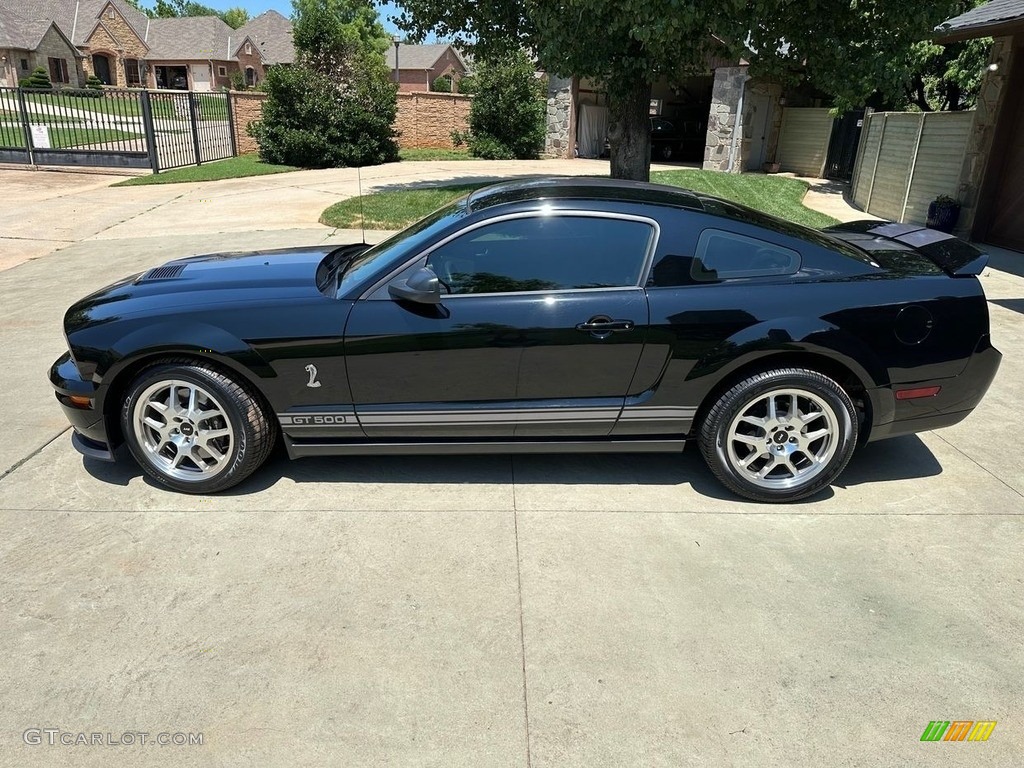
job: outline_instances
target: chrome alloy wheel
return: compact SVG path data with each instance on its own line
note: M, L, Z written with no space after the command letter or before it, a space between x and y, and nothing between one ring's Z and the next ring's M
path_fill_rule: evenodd
M758 396L741 409L729 425L726 450L729 463L738 475L763 488L788 489L804 485L824 470L836 452L840 435L839 420L833 408L821 397L804 389L776 389Z
M178 380L164 380L151 385L139 396L134 407L132 421L136 439L150 465L165 475L185 482L207 480L227 468L232 452L235 436L230 420L221 404L205 389L188 381Z

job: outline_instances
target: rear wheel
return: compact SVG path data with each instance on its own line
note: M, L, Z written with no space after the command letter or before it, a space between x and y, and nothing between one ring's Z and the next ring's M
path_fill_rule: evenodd
M244 386L218 371L205 366L187 363L158 365L146 370L132 383L122 409L121 422L125 440L133 456L147 474L168 487L187 493L211 493L226 489L244 480L264 462L274 444L275 430L256 397Z
M844 469L856 447L858 427L855 407L846 391L829 377L811 370L787 368L757 374L737 384L722 395L711 408L701 427L700 447L706 461L716 476L727 488L744 497L761 502L787 502L813 495L829 485Z

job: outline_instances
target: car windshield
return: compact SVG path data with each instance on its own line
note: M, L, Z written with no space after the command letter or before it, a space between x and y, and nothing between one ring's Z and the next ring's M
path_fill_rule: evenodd
M416 223L360 254L351 260L344 270L339 281L337 295L344 296L366 280L379 272L385 272L387 268L395 266L416 253L438 233L466 215L467 211L466 197L443 207Z

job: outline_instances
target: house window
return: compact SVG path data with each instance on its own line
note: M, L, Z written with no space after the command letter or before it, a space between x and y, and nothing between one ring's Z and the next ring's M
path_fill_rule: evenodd
M22 70L27 72L29 68L28 59L22 58L20 61L20 65Z
M142 85L141 62L135 59L125 59L124 64L126 79L126 83L128 87L139 87Z
M69 83L67 63L65 59L51 58L48 59L50 78L51 82L56 83Z
M251 55L252 53L252 48L251 44L247 43L245 46L245 54L247 55Z
M247 67L245 71L245 81L247 86L252 87L256 86L256 73L254 67Z
M107 11L106 15L108 20L113 20L117 17L115 11L111 6Z
M218 76L222 77L226 77L227 75L227 67L219 64L218 69Z

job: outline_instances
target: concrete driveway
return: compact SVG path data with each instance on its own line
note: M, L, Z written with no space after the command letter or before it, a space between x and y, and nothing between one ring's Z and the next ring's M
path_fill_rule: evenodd
M73 300L123 275L190 252L352 238L314 224L322 208L352 190L344 171L203 185L109 189L83 175L80 190L34 187L39 218L27 223L0 211L3 248L28 231L41 255L0 272L0 337L6 360L0 376L0 765L351 766L794 766L1019 765L1024 759L1024 645L1024 458L1019 437L1024 371L1024 278L1009 254L983 277L1003 366L987 399L968 421L947 430L870 445L856 456L837 487L806 503L781 508L737 501L720 490L698 456L427 457L273 461L251 480L224 496L190 497L159 491L127 460L114 466L85 462L73 450L44 373L64 348L60 317ZM998 720L985 743L920 743L931 720ZM406 165L366 170L363 183L397 183L415 172ZM153 744L163 734L201 734L202 745ZM483 164L451 163L453 176L495 173ZM277 200L273 207L253 191L264 183ZM250 206L261 199L259 232Z

